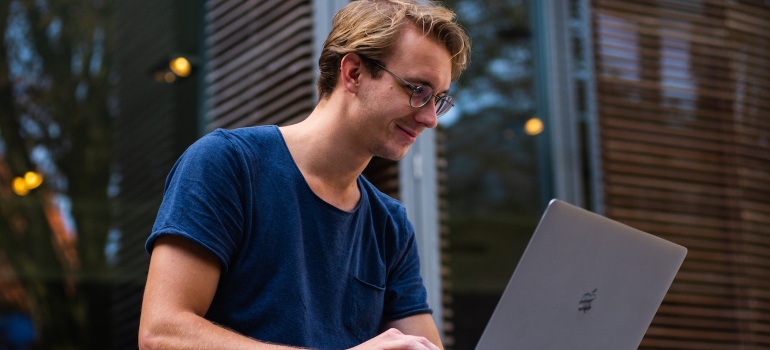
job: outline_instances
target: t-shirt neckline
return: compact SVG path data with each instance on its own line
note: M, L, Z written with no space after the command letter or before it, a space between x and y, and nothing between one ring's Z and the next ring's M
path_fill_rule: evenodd
M359 175L356 181L359 191L361 194L359 201L351 211L344 210L333 205L326 201L315 193L307 182L297 165L291 153L280 129L277 125L271 125L273 129L277 134L283 155L287 162L291 164L291 174L289 174L295 178L295 180L301 183L303 188L311 194L315 198L324 205L329 207L340 213L351 215L356 214L364 201L367 200L367 195L361 180L361 175Z

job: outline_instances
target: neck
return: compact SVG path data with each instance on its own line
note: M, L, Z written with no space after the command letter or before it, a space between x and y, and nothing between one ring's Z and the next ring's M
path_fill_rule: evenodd
M281 127L281 131L291 154L298 167L313 191L321 198L343 210L349 210L355 207L360 197L360 193L357 186L357 179L371 159L372 155L365 149L355 143L355 139L345 127L345 116L347 110L333 101L325 100L318 105L308 118L301 122L290 126Z

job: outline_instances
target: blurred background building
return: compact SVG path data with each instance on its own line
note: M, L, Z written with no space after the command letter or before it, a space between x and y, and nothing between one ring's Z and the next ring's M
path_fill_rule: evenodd
M364 174L385 192L403 201L416 228L431 305L448 349L473 349L548 200L555 196L686 246L690 251L640 349L770 349L770 52L770 2L758 0L498 0L447 0L473 39L472 65L452 88L457 104L434 131L425 133L403 161L374 160ZM166 173L190 143L215 128L294 123L308 115L315 103L315 63L333 15L347 0L131 0L8 0L0 2L0 297L0 349L135 349L139 312L149 258L143 247L159 207Z

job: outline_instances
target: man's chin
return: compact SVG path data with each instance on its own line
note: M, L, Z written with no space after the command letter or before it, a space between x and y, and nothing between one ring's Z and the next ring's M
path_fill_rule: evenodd
M404 153L399 155L393 156L379 156L382 158L387 159L393 161L399 161L405 157L406 153Z
M393 161L398 161L404 158L407 153L410 147L408 146L402 148L396 149L384 149L379 152L374 152L375 156Z

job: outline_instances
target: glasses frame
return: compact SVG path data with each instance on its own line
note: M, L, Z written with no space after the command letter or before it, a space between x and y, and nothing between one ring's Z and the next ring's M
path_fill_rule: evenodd
M399 80L412 90L410 96L409 105L414 108L420 108L428 104L431 99L430 97L416 107L413 103L414 95L420 88L430 89L430 96L434 101L437 110L435 110L437 118L447 113L454 105L454 101L453 97L446 95L441 96L432 94L433 90L431 87L422 85L415 85L410 83L401 77L389 70L379 63L373 63L378 67L390 74Z

